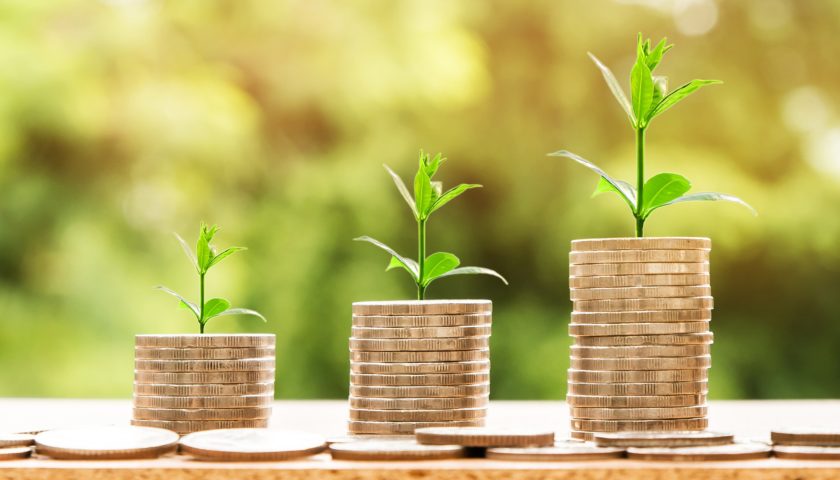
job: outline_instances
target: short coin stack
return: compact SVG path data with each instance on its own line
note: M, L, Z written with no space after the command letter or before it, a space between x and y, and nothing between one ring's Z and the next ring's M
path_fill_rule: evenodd
M136 336L133 425L164 428L183 434L204 430L227 428L267 427L274 395L275 361L275 336L267 334L203 335L140 335Z
M492 303L487 300L426 300L422 301L360 302L353 303L352 334L350 341L350 416L348 431L353 434L404 435L413 433L416 428L438 426L484 426L489 399L490 362L489 351Z
M709 329L713 301L709 281L710 240L705 238L668 237L664 238L627 238L581 240L573 241L570 257L570 288L574 309L569 330L573 339L567 398L571 411L573 438L591 440L595 432L649 431L688 431L703 430L708 426L706 401L708 370L711 364L710 347L713 337Z

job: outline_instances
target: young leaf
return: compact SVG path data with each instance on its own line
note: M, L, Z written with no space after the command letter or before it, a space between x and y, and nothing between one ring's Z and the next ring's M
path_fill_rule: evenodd
M571 152L564 150L547 154L551 156L565 157L571 159L588 168L597 174L614 187L616 192L620 194L635 212L637 202L635 189L629 183L613 179L600 168L591 162Z
M392 256L387 267L386 268L386 272L396 268L402 268L414 277L413 271L402 261L396 257ZM418 273L419 271L419 265L418 267ZM405 259L408 260L410 259Z
M694 201L725 201L735 203L743 206L750 210L755 215L757 215L757 211L750 205L741 199L731 195L712 192L704 192L702 193L696 193L682 196L671 201L653 208L652 210L661 207L671 205L678 203Z
M413 260L402 256L386 245L379 241L367 236L358 237L353 239L356 241L362 241L370 243L376 246L390 254L394 258L403 264L404 268L409 272L414 280L419 283L419 265Z
M214 298L205 302L204 309L204 322L214 317L219 315L230 307L231 305L229 301L225 299L221 298Z
M213 257L208 265L208 269L218 263L225 258L236 252L241 251L248 250L244 247L230 247L217 254Z
M651 72L647 65L640 35L637 50L637 60L631 71L631 88L632 106L635 116L638 120L636 127L644 127L646 124L647 115L652 106L653 88L654 90Z
M388 172L391 176L400 193L406 202L410 207L415 217L415 218L419 218L419 214L417 208L413 199L410 193L401 178L392 170L388 166L383 164L383 166Z
M436 199L428 213L430 214L439 209L443 206L469 189L477 188L481 188L483 185L475 184L461 184L450 189L441 195Z
M660 173L646 181L644 187L644 197L642 201L642 217L646 218L652 210L677 198L683 195L689 191L691 187L690 181L686 178L680 175L671 173Z
M665 52L666 52L674 45L666 45L666 40L664 37L648 54L646 51L646 63L651 72L653 71L660 62Z
M432 205L433 199L433 188L431 184L431 181L425 169L421 166L416 174L414 182L414 189L415 201L419 214L419 218L422 220L427 217Z
M192 263L198 272L199 266L196 256L185 240L177 233L173 233L181 245L185 253Z
M424 155L421 149L421 158L422 164L420 164L425 166L426 174L431 178L434 176L440 166L446 159L440 152L435 157L430 159L429 155Z
M241 308L230 308L218 314L217 316L238 315L245 315L254 316L260 318L263 322L267 322L267 319L263 315L256 311L251 309Z
M460 264L460 260L454 254L443 252L437 252L427 257L424 266L424 277L421 282L423 285L427 285L436 278L456 268Z
M199 273L206 273L213 255L210 243L218 229L216 225L209 227L205 224L202 223L200 230L200 234L197 243L196 253L199 269Z
M619 83L609 68L604 65L600 60L591 53L588 53L589 56L600 70L610 90L627 115L630 120L631 124L636 125L636 119L631 105L627 97L623 91Z
M659 115L695 91L707 85L719 84L724 83L718 80L701 80L695 79L679 87L667 95L656 105L652 108L647 118L648 121Z
M437 277L438 279L440 278L452 276L456 275L479 274L494 276L498 278L506 285L508 285L507 281L504 277L494 270L482 267L467 266L453 269Z
M201 319L200 309L195 303L191 302L174 291L164 286L160 285L155 287L155 288L171 295L177 298L180 302L180 304L186 307L193 312L197 319Z
M622 198L632 211L635 208L632 202L619 190L603 177L600 177L596 188L591 197L593 198L601 194L611 192L617 193ZM633 192L635 198L635 188L628 183L620 180L615 180L615 182L621 185L626 189Z

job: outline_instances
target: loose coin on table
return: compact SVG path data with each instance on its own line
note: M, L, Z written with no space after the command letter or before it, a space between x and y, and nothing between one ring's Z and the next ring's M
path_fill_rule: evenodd
M726 461L768 458L772 452L772 447L766 444L758 442L744 442L725 445L698 447L656 448L627 448L627 458L643 460L664 461Z
M0 448L21 447L30 446L34 444L34 435L29 434L9 433L0 433Z
M334 443L330 445L330 451L334 459L347 460L368 460L372 461L393 460L427 460L460 458L464 456L465 452L463 447L455 445L422 445L413 440L405 440L403 441L367 441L343 443Z
M618 458L623 456L626 451L622 448L600 447L588 442L571 441L556 442L553 446L543 447L508 448L487 448L486 458L501 460L522 461L582 461Z
M32 447L26 446L28 447L10 447L0 448L0 461L22 459L30 457L32 454Z
M131 426L129 427L104 427L50 430L39 434L35 437L37 453L59 459L89 459L93 460L154 458L176 450L179 437L175 432L158 428Z
M817 446L840 446L840 429L810 428L808 429L775 429L771 431L771 439L773 444L782 445Z
M328 447L325 438L311 433L260 428L211 430L188 434L181 439L181 451L201 460L216 461L264 461L285 460L313 455L323 451Z
M840 460L840 447L816 446L774 445L773 450L774 455L779 458L806 460Z
M734 435L727 433L723 433L707 431L677 431L673 432L630 432L608 433L594 433L594 440L599 446L620 447L691 447L724 445L734 443Z
M554 430L525 428L502 428L480 427L465 428L451 427L420 428L415 433L418 442L423 444L440 445L459 445L467 447L515 447L550 446L555 443L555 435Z

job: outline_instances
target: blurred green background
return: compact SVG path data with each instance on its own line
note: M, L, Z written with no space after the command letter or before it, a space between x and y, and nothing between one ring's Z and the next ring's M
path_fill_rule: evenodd
M720 78L727 83L701 91L657 120L648 132L648 172L676 171L693 180L695 189L736 193L760 210L759 218L729 203L683 205L659 211L648 224L648 235L704 235L713 238L714 343L712 398L840 397L840 133L840 41L840 1L759 0L731 2L703 0L573 1L237 1L50 0L0 3L0 396L128 397L131 393L134 333L196 332L193 318L153 285L163 284L195 298L196 276L171 233L175 230L194 242L200 219L222 225L216 244L250 247L209 273L209 293L264 312L269 324L232 316L210 321L209 332L277 332L278 345L277 393L280 398L346 397L351 301L411 298L413 285L403 272L383 272L388 258L374 247L350 241L365 233L413 255L415 228L409 212L381 165L386 162L405 177L413 173L418 148L443 152L451 160L438 176L448 184L464 181L484 184L436 214L429 226L430 249L453 251L466 263L496 268L511 280L509 288L488 277L462 277L433 284L431 298L491 298L494 302L493 397L562 399L568 362L568 251L571 238L632 235L632 218L617 197L589 198L597 178L572 162L544 155L567 147L626 179L633 178L633 133L586 52L596 53L626 83L638 31L677 44L659 68L673 86L693 78Z

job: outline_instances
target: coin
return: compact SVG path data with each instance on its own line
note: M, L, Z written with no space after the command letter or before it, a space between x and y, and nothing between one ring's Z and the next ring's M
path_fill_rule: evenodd
M197 409L140 408L133 408L133 418L137 420L164 420L179 421L202 420L245 420L269 418L271 414L271 406L266 407L219 408Z
M640 249L711 249L711 239L702 237L629 237L623 238L581 239L571 241L572 251L578 251Z
M413 328L426 327L444 327L463 326L490 325L492 321L492 317L490 313L474 314L438 315L401 315L397 316L381 315L371 315L365 316L357 315L353 315L352 320L352 325L358 327L386 327L390 328L403 327Z
M34 445L34 435L13 433L0 433L0 448L22 447Z
M409 374L432 373L444 374L455 373L488 372L490 367L490 361L483 361L459 362L432 362L410 363L377 363L351 362L351 372L369 374Z
M672 298L705 297L711 296L711 287L708 285L694 285L690 286L665 286L643 287L607 288L592 288L586 289L570 288L570 300L580 300L634 299L647 298Z
M32 453L33 447L27 446L25 447L14 447L0 448L0 461L8 460L21 459L30 457Z
M600 312L580 312L574 311L571 316L572 322L576 324L613 324L636 323L657 323L711 321L712 311L709 309L693 309L691 310L669 310L647 311Z
M646 383L613 383L609 384L568 382L568 394L573 395L604 396L667 396L689 394L704 394L708 392L708 383L704 381L690 381L686 382Z
M231 371L245 371L274 369L275 361L274 357L265 357L263 358L227 360L147 360L143 359L135 360L135 370L141 371L175 372L208 372Z
M484 384L468 385L442 386L366 386L350 385L350 396L386 398L416 398L477 396L489 393L489 382Z
M696 418L705 416L708 412L708 407L704 405L696 406L659 408L612 408L570 407L571 416L577 419L612 420L652 420L667 419Z
M572 419L572 429L593 432L647 431L675 431L702 430L708 427L708 420L705 418L684 418L680 419L660 419L638 420L605 420L583 419Z
M365 339L397 339L401 338L410 339L435 338L470 337L479 336L489 336L492 328L488 325L476 325L474 326L442 327L426 327L414 328L400 327L396 328L392 327L352 327L352 336L356 338Z
M366 434L347 434L345 435L339 435L328 437L326 440L328 445L340 443L368 442L375 441L410 441L415 443L413 434L401 435Z
M657 448L627 448L627 456L632 459L660 461L721 461L742 460L766 458L771 455L772 449L769 445L758 442L746 442L724 445L701 447Z
M713 309L713 297L690 297L688 298L654 298L591 300L578 300L573 302L575 311L582 312L607 312L676 310L707 309Z
M133 401L134 407L159 408L173 408L180 409L187 408L191 409L200 408L220 408L224 409L246 407L269 406L274 402L274 394L266 394L264 395L208 396L135 396Z
M668 345L634 346L624 347L620 346L600 347L592 347L576 345L571 346L571 355L578 358L632 358L655 357L692 357L710 354L710 346L707 344L695 344L693 345Z
M275 355L275 349L268 347L218 348L173 348L151 347L137 347L135 350L135 359L162 360L217 360L238 359L272 357L272 359Z
M472 420L462 421L428 422L384 422L362 421L348 421L348 430L350 433L363 434L410 434L414 433L416 429L422 428L446 426L469 427L479 427L484 425L484 418Z
M584 432L572 430L570 432L570 437L573 441L588 442L592 442L594 439L594 432Z
M570 276L580 277L591 276L624 275L677 274L694 274L709 273L709 262L699 262L697 263L609 263L574 265L570 265L569 270Z
M314 455L326 450L327 446L325 438L311 433L260 428L238 428L203 431L189 434L181 439L181 451L201 460L216 461L269 461L284 460Z
M412 363L435 362L455 362L488 360L490 357L488 347L474 350L425 351L394 351L382 352L350 351L350 361L355 362L386 363Z
M242 428L267 428L269 420L266 417L261 419L241 420L212 420L190 421L149 420L132 419L130 424L138 426L154 427L169 430L180 433L188 433L198 431L219 429Z
M699 369L673 370L635 370L613 371L599 371L568 369L568 379L573 382L590 383L649 383L672 382L689 382L706 381L708 374L707 369L703 368Z
M396 460L427 460L460 458L465 455L463 447L452 445L421 445L412 439L404 441L372 441L330 444L330 450L334 459L343 460L362 460L373 461Z
M697 333L704 333L709 331L709 322L675 322L671 323L637 323L615 324L569 324L569 334L572 336L612 336L635 335L653 335L674 334Z
M807 460L840 460L840 447L812 446L795 446L777 445L773 447L774 455L779 458Z
M710 276L707 272L702 274L656 274L624 275L618 276L614 275L598 276L577 276L571 275L569 279L569 284L571 288L579 289L596 288L648 287L677 286L708 285L710 281Z
M471 420L485 418L487 414L486 407L443 410L374 410L356 409L351 407L349 416L350 420L386 422L431 422Z
M352 384L363 386L367 385L372 386L434 386L457 385L468 385L480 383L487 383L490 379L489 373L472 373L438 374L400 375L368 374L362 374L350 373L350 380Z
M193 347L228 348L259 347L275 347L275 334L200 334L196 335L188 334L179 335L175 334L166 335L136 335L135 340L136 347L165 347L170 348Z
M134 388L135 395L142 396L220 396L226 396L274 394L274 386L273 382L268 382L264 383L215 384L141 384L135 383Z
M553 446L541 447L509 448L487 448L486 457L492 459L518 461L578 461L597 460L623 457L625 451L621 448L598 447L592 444L578 441L556 442Z
M703 344L709 344L713 343L713 332L704 332L693 334L670 334L648 335L627 335L605 336L581 336L575 338L576 344L582 346L633 346L656 345L680 345Z
M621 408L642 408L665 407L679 407L704 404L706 400L706 394L661 395L645 396L625 396L579 395L570 394L566 396L566 401L570 406L577 407L598 407Z
M415 433L418 443L440 445L459 445L467 447L541 447L552 446L555 441L554 431L550 429L526 428L508 428L474 427L460 428L454 427L419 428Z
M442 410L466 408L485 407L489 404L489 395L482 395L471 397L433 398L383 398L349 397L350 407L358 409L389 410Z
M629 263L666 263L677 262L690 263L709 262L710 250L694 249L677 249L657 250L653 249L633 250L575 251L570 252L570 264Z
M411 301L356 302L354 302L352 310L354 315L374 315L378 316L393 315L442 315L488 313L492 308L492 302L488 300L415 300Z
M599 446L618 447L661 447L665 448L725 445L735 443L733 434L707 431L689 431L681 432L634 432L600 433L593 434L595 441Z
M688 369L706 368L711 366L711 355L703 355L705 356L685 357L630 358L578 358L572 357L570 360L570 367L574 369L585 370L676 370Z
M55 458L69 460L76 459L130 459L153 458L175 451L179 438L176 433L164 429L133 426L129 427L114 427L107 427L66 429L50 430L37 435L35 439L37 453Z
M806 429L773 429L771 432L771 439L773 444L780 445L805 446L840 446L840 429L814 428Z
M268 370L229 372L181 372L177 373L159 372L135 371L135 382L139 384L197 384L208 383L225 384L256 383L270 381L274 380L275 373L273 369Z
M362 339L351 337L349 340L350 350L373 351L428 351L451 350L465 350L484 349L489 348L489 336L474 336L476 337L454 338L412 339Z

